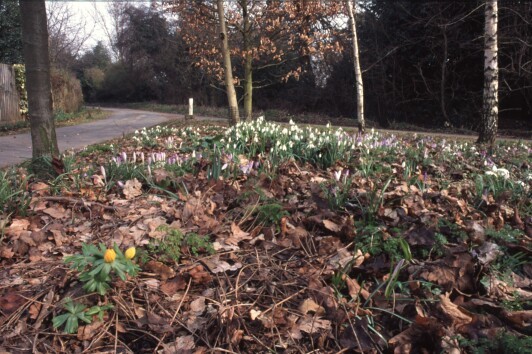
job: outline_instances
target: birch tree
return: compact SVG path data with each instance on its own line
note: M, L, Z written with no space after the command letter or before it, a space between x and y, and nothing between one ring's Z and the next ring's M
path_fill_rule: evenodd
M20 1L24 57L26 68L26 84L27 88L32 146L32 156L35 162L42 157L58 156L59 152L52 110L52 99L50 79L50 65L48 45L48 34L45 0L35 0L33 1Z
M356 96L357 102L357 116L358 126L359 132L363 133L365 128L364 107L364 95L362 75L360 65L357 34L356 27L356 21L355 17L354 4L356 0L345 0L346 5L349 18L351 33L352 37L353 57L354 68L355 78Z
M231 56L228 39L228 35L226 25L224 5L222 0L217 0L217 7L219 19L220 36L221 44L221 48L223 60L226 91L228 100L229 110L231 123L235 124L240 121L238 107L238 102L237 100L232 71Z
M485 23L484 46L484 79L483 100L482 119L479 131L478 143L487 143L491 146L494 146L498 125L498 67L498 52L497 35L498 11L497 0L487 0L485 4Z

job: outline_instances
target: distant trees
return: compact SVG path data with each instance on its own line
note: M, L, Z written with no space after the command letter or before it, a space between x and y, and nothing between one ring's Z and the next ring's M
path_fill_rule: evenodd
M258 109L286 109L299 112L310 111L343 116L358 116L358 121L376 122L384 126L404 123L431 126L480 129L484 110L483 96L484 78L484 16L485 0L459 2L390 0L358 0L353 14L356 24L358 56L353 45L353 28L348 20L347 4L356 4L353 0L335 1L223 0L227 45L231 59L231 72L241 118L247 119ZM123 101L155 100L172 103L184 103L189 96L202 105L227 105L226 82L217 0L166 0L147 7L125 3L111 3L113 21L111 46L113 62L102 66L89 64L90 50L79 61L78 73L83 76L91 100ZM505 2L499 5L498 47L499 77L498 97L500 126L532 129L532 55L532 2Z
M340 50L332 38L336 32L329 26L328 19L340 14L341 4L337 2L311 1L291 1L239 0L227 2L224 6L227 32L229 40L228 44L233 62L233 75L240 92L244 110L244 118L249 119L252 115L254 89L288 81L291 78L299 79L305 69L309 69L313 61L319 61L325 51ZM187 44L196 66L210 77L215 86L223 82L223 68L222 51L218 43L216 7L212 1L175 0L169 2L174 4L172 11L179 13L179 33Z
M76 19L74 12L68 3L57 1L46 3L49 43L49 53L51 65L58 69L71 69L77 59L82 51L87 40L90 36L90 29L85 21Z
M20 10L17 0L1 0L0 5L0 63L11 64L21 63L23 55L22 44Z
M32 155L34 161L42 157L59 156L54 120L52 114L52 98L50 80L50 63L48 53L48 36L45 0L34 0L32 1L21 1L20 6L22 18L22 29L24 56L26 67L26 84L28 95L29 110L32 144Z

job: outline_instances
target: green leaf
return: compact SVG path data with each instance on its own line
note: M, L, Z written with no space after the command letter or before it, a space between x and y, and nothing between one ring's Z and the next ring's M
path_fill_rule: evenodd
M69 316L66 322L65 328L65 332L72 334L76 333L79 325L78 324L78 320L76 316L69 315Z
M67 313L54 317L52 320L53 328L57 329L58 328L65 323L67 319L71 316L69 313Z

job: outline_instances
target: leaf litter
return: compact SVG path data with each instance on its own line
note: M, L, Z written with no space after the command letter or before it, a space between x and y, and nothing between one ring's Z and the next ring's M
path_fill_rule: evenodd
M0 349L5 352L129 352L133 353L302 352L363 352L368 353L469 352L475 340L505 334L524 339L532 333L532 300L530 172L520 160L530 161L531 151L526 145L504 146L492 156L463 147L463 142L446 142L428 137L380 137L384 139L400 139L402 148L392 157L375 147L373 171L361 161L368 158L362 147L353 150L355 164L337 161L328 168L290 158L275 168L253 169L254 164L268 166L267 155L236 156L239 174L213 176L212 156L196 157L190 169L181 173L155 168L151 185L139 176L110 184L109 177L96 172L82 185L71 182L53 193L53 181L35 181L27 187L32 199L28 212L3 216L0 280ZM64 256L80 253L82 243L138 247L143 255L136 258L142 270L138 277L114 281L108 295L85 294L75 273L63 263ZM125 139L114 142L136 159L159 159L158 154L200 154L193 145L212 137L219 127L198 125L193 140L175 133L175 142L179 149L165 149L164 133L149 148ZM52 318L60 314L61 302L68 296L88 306L114 304L102 319L80 326L74 337L52 328ZM216 252L212 255L185 242L178 245L179 259L163 258L160 243L170 237L159 226L165 225L185 233L207 238ZM485 162L506 166L526 187L520 198L513 197L518 182L480 185L472 171L491 171ZM72 155L79 167L69 175L81 174L117 156L98 153ZM409 168L410 152L422 150L421 157ZM349 186L341 182L349 168ZM447 146L452 146L448 155L439 154Z

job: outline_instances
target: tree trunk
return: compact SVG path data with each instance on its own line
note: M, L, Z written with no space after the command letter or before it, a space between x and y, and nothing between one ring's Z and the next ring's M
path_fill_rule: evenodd
M479 131L478 144L488 143L492 147L494 146L498 125L498 56L497 33L498 11L497 0L487 0L485 6L485 36L484 41L485 45L484 54L485 59L484 66L484 77L483 106L482 119Z
M365 128L364 107L364 101L363 84L362 75L360 67L358 44L357 34L356 29L356 23L354 10L354 6L351 0L345 0L347 8L350 21L352 37L353 53L354 64L355 80L356 91L357 97L357 114L358 126L359 132L363 133Z
M447 71L448 49L447 27L445 24L442 29L443 37L443 58L441 68L442 68L440 86L440 100L442 113L444 120L444 127L451 127L452 125L449 119L448 114L446 108L445 94L446 80Z
M32 156L34 160L44 157L50 157L59 155L52 108L52 99L50 79L50 65L48 51L48 36L45 0L33 0L31 1L20 1L24 56L25 62L26 78L32 145Z
M223 0L217 0L217 7L220 24L220 37L222 44L222 52L224 64L224 69L226 89L229 108L230 120L233 125L240 121L238 108L238 104L233 79L231 59L226 26Z
M251 42L251 26L249 18L249 14L247 6L247 0L241 1L243 20L243 45L245 54L244 73L244 112L245 120L252 120L252 112L253 76L253 64L252 66L253 56Z

